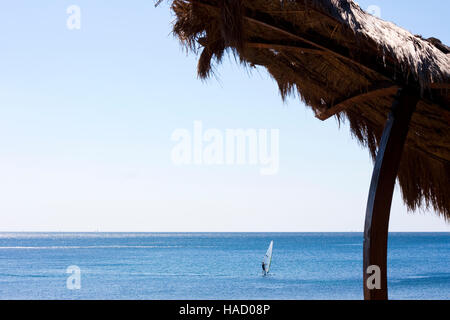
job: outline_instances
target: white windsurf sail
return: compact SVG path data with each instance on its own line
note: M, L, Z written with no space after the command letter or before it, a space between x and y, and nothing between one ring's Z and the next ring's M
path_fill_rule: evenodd
M273 242L274 241L271 241L268 249L265 255L263 260L264 270L265 274L269 273L270 269L271 262L272 260Z

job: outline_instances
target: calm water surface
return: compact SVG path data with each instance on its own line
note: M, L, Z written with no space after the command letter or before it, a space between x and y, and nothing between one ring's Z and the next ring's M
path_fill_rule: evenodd
M147 233L0 233L0 299L362 299L362 234L358 233ZM450 299L450 233L392 233L389 239L389 275L390 299ZM66 268L76 264L81 270L81 290L68 290L66 286ZM275 241L271 273L269 277L261 277L261 261L271 239Z

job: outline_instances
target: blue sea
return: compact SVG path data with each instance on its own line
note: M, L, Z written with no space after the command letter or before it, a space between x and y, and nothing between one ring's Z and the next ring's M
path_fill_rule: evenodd
M0 299L362 299L362 248L363 236L359 233L0 233ZM389 295L391 299L450 299L450 233L391 233L389 241ZM274 240L273 258L270 275L266 277L261 276L261 262L270 241ZM68 290L66 283L70 274L66 273L68 266L79 266L81 289L77 290Z

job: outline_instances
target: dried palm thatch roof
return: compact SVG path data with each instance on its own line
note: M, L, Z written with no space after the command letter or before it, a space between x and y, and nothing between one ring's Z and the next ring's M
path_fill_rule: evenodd
M435 38L425 39L414 35L392 23L384 21L366 13L351 0L172 0L172 9L177 17L173 32L188 49L200 54L197 73L203 78L210 76L213 63L219 63L227 50L233 53L248 67L264 66L278 84L282 97L297 93L306 104L311 107L319 119L324 120L332 116L349 121L352 133L375 157L387 116L398 88L406 86L413 89L421 98L414 114L401 163L398 178L404 200L410 210L421 208L433 208L446 219L450 218L450 49Z

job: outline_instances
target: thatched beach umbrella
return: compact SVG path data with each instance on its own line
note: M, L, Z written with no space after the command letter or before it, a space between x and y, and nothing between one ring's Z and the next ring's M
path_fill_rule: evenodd
M235 54L248 67L263 66L277 82L282 98L297 92L306 105L312 108L318 119L325 120L333 116L348 120L353 134L370 152L375 162L367 208L364 241L364 294L366 299L387 299L386 259L389 216L395 182L398 177L404 201L409 209L432 208L446 219L450 219L450 49L435 38L425 39L414 35L392 23L384 21L366 13L355 2L348 0L174 0L171 7L176 16L174 32L189 49L199 54L198 73L203 79L211 75L212 63L219 63L227 50ZM370 290L366 285L367 267L377 265L381 270L381 289Z

